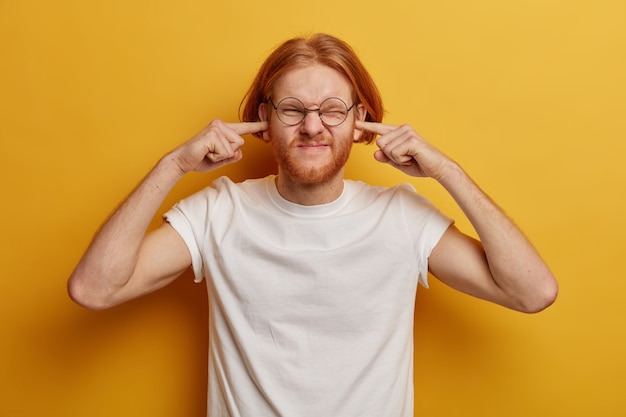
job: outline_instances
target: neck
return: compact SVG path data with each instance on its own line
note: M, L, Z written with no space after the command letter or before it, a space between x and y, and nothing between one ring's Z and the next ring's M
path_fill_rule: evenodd
M276 178L276 186L279 193L282 197L291 202L298 204L311 206L329 203L337 199L343 191L344 184L343 181L343 169L333 177L325 181L317 183L303 183L295 181L286 175L281 174L279 169L279 174Z

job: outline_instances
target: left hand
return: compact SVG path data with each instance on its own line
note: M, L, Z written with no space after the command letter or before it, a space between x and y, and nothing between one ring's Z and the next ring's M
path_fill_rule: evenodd
M443 154L425 140L409 125L396 126L370 122L357 121L355 127L358 129L370 131L380 135L375 142L379 148L374 155L375 159L380 162L389 164L409 175L417 177L429 177L441 181L446 167L451 160Z

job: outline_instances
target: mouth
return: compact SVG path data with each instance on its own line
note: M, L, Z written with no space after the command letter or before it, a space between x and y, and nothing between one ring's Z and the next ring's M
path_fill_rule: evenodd
M311 149L324 149L330 146L328 145L330 144L322 143L302 143L297 146L298 148Z

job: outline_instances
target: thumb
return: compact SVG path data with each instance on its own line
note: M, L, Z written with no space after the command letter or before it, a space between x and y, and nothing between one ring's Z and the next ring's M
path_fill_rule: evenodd
M374 159L375 159L379 162L383 163L387 163L391 160L380 150L376 150L374 153Z

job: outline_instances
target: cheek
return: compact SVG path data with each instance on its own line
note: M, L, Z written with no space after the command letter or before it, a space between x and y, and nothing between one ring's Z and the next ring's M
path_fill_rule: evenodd
M331 131L332 135L335 141L353 143L359 136L360 131L354 128L354 123L348 124L347 122L332 129Z
M270 117L268 121L268 130L265 132L268 136L269 141L276 142L278 141L283 142L287 142L292 138L297 136L297 126L294 127L290 126L286 126L279 121L275 120L275 117Z

